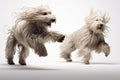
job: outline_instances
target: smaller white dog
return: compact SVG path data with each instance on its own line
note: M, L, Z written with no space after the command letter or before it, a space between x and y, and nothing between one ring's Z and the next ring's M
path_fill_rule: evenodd
M105 13L103 14L99 11L95 11L91 10L90 14L85 18L85 22L86 22L85 26L78 30L72 33L71 35L67 36L63 42L63 43L60 48L61 50L61 57L63 57L67 62L71 62L72 61L71 56L71 52L77 49L78 49L78 54L79 56L83 56L83 61L85 64L89 64L89 61L91 56L91 52L94 51L98 53L103 52L104 52L104 53L106 57L108 56L110 52L110 48L108 44L106 43L104 38L104 34L108 27L106 24L107 24L110 19Z

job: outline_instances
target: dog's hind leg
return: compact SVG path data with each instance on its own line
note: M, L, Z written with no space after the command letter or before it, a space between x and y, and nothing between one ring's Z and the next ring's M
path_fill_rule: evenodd
M89 61L91 57L91 50L88 48L83 48L81 52L82 56L83 54L83 59L82 60L85 64L89 64Z
M8 64L13 65L14 65L13 59L15 52L16 48L16 44L17 42L13 34L10 34L8 38L5 51L7 60L8 62Z
M72 62L71 55L71 53L63 52L61 54L62 59L63 58L68 62Z
M83 58L83 62L86 64L89 64L89 61L91 57L91 53L86 54Z
M28 47L23 46L25 45L20 45L21 51L20 49L19 58L19 64L24 65L26 65L26 61L25 61L29 53L29 51Z
M72 62L71 56L71 52L75 50L75 49L72 44L66 44L68 45L65 44L64 46L64 43L62 47L61 45L61 53L60 53L62 58L63 58L68 62Z

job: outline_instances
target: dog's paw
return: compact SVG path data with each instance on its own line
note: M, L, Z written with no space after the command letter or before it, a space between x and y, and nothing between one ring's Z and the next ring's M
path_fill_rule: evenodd
M84 64L90 64L90 62L89 61L85 61Z
M107 53L105 53L105 57L108 57L109 54Z
M107 50L106 51L105 55L107 58L110 53L110 49L109 49Z
M65 35L63 35L56 41L60 42L64 42L63 41L65 37Z
M21 59L20 61L19 59L19 64L22 65L26 65L26 62L25 61Z
M69 60L65 60L68 62L72 62L72 60L70 58Z
M47 50L44 48L40 48L42 49L38 50L37 54L41 57L44 57L48 55Z
M84 58L82 59L82 63L86 64L90 64L90 61L88 59Z
M68 62L72 62L72 60L73 59L69 58L64 59Z
M23 66L27 64L25 63L20 63L20 65L24 65Z
M15 64L11 58L9 59L8 60L8 64L10 65L14 65Z
M49 54L42 52L44 53L39 53L40 58L41 57L44 57L48 55Z
M108 46L106 46L104 50L105 55L107 58L110 53L110 47Z
M13 62L8 62L9 65L15 65L15 63Z

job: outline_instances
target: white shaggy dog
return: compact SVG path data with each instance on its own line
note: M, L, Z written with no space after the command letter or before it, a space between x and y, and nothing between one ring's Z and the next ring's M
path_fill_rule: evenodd
M48 31L48 27L52 26L51 25L51 23L56 22L56 17L53 15L52 15L51 11L48 6L42 6L44 5L36 7L30 8L29 8L26 10L20 13L20 14L17 19L15 24L11 30L10 29L10 34L7 41L6 48L6 57L8 61L8 64L12 65L14 64L13 59L16 49L16 46L18 46L19 50L19 63L22 65L26 65L26 60L25 62L27 55L28 57L29 51L29 47L33 49L34 49L35 53L39 55L40 56L47 56L47 51L44 45L44 43L48 42L49 41L56 42L54 41L62 42L63 38L64 40L64 35L52 31Z
M110 18L105 14L103 14L99 11L95 11L91 10L90 14L85 18L85 22L86 22L85 26L84 26L80 29L72 33L71 35L67 36L63 42L63 43L60 48L61 50L61 57L63 57L66 61L70 62L72 61L71 56L71 52L77 49L78 49L78 54L79 56L83 56L83 60L85 64L89 64L90 56L91 58L91 53L92 51L96 51L97 53L104 52L104 53L106 57L108 56L110 52L110 48L108 44L106 43L104 38L104 34L108 27L106 24L107 24Z

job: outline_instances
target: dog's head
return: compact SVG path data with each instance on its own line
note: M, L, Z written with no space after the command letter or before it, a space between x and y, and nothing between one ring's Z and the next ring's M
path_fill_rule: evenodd
M95 13L92 9L90 12L90 13L85 19L86 25L87 23L89 25L89 29L96 33L102 33L107 29L107 25L105 25L109 22L110 18L104 13L104 14L99 11L95 11Z
M42 5L42 6L35 7L33 8L29 8L21 13L20 12L19 19L30 21L38 22L43 26L51 26L51 23L56 22L56 18L53 14L52 16L52 13L49 7L47 6Z

